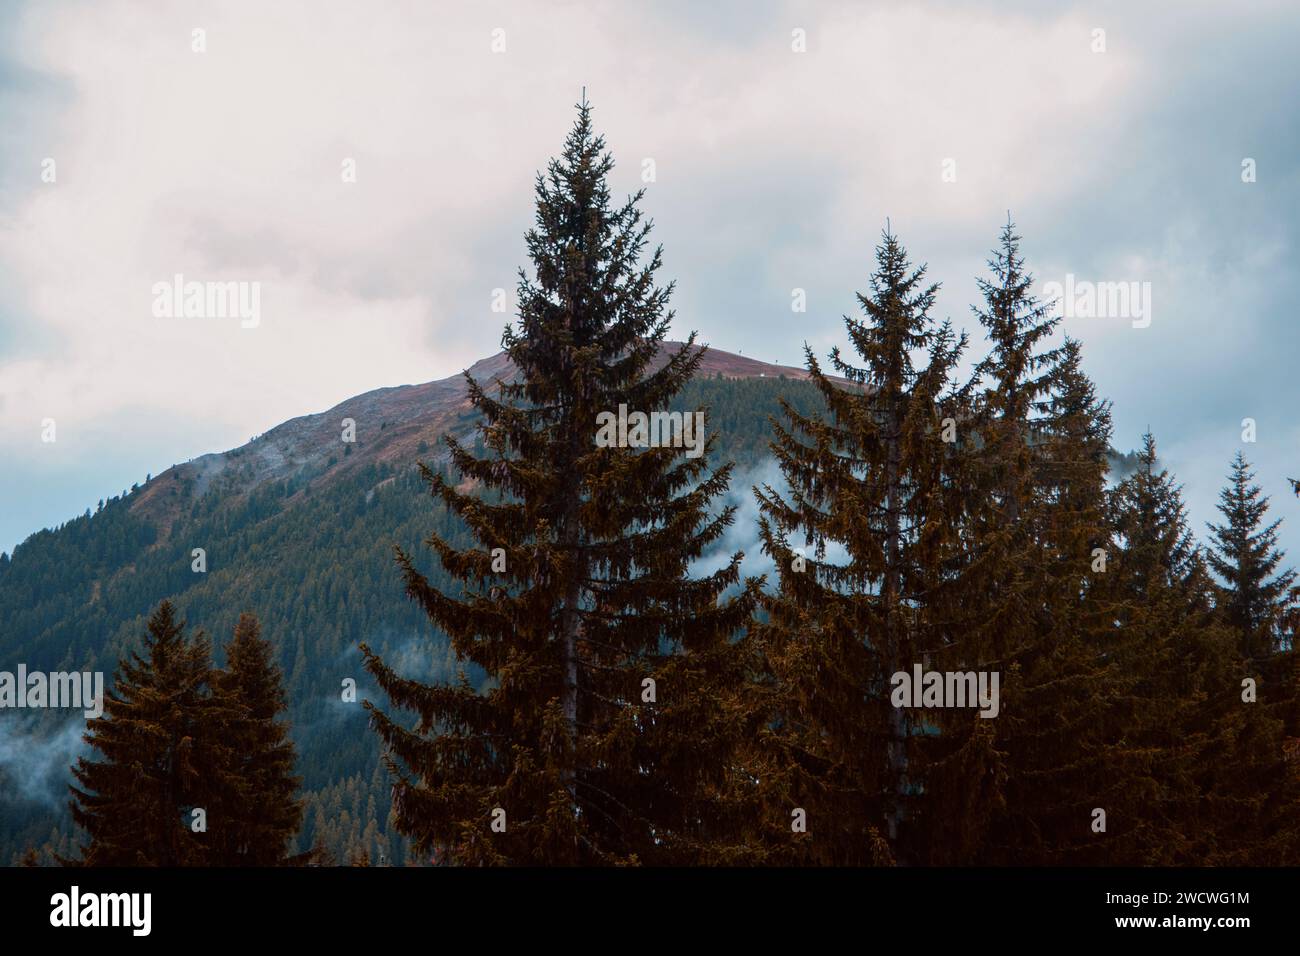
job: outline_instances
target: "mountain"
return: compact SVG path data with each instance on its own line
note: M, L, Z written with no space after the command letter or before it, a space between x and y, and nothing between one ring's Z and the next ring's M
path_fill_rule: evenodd
M419 459L440 470L448 460L441 438L449 433L472 442L475 419L463 375L432 382L379 389L349 399L326 411L289 420L240 447L175 465L125 496L109 499L95 512L33 535L0 563L0 671L25 664L29 671L102 670L108 686L119 658L139 644L146 616L163 598L171 598L192 626L204 628L219 646L227 640L241 610L256 612L284 670L307 807L300 849L321 842L342 862L361 849L373 860L405 861L408 848L387 829L388 780L359 704L342 701L344 680L356 680L359 698L380 699L361 670L357 645L362 639L421 679L455 677L458 667L443 638L405 598L392 558L395 543L427 562L422 542L434 528L460 545L464 534L427 494L414 466ZM68 763L81 751L79 711L0 711L0 864L14 862L27 846L68 854L76 847L65 806ZM714 462L736 461L730 502L747 502L753 472L767 460L768 416L778 416L781 397L805 412L820 405L806 372L709 348L694 381L678 396L673 409L706 408L708 428L720 435ZM483 385L515 374L504 353L475 363L468 371ZM195 549L203 549L206 571L193 571ZM342 441L346 419L355 426L355 442ZM437 566L426 566L433 582L447 585Z
M161 473L132 498L131 511L165 531L177 515L175 481L191 482L194 494L201 495L224 478L229 478L244 495L271 481L307 479L310 483L336 481L373 464L408 463L422 456L427 460L446 460L445 449L436 447L443 434L468 434L473 421L465 374L471 375L482 385L513 378L516 370L504 352L472 364L466 373L423 384L381 388L350 398L325 412L293 418L234 450L205 455ZM761 378L806 380L809 374L803 369L766 363L716 349L706 349L696 377L732 380ZM350 449L340 440L345 419L355 422L357 440ZM653 367L659 367L682 343L665 342Z

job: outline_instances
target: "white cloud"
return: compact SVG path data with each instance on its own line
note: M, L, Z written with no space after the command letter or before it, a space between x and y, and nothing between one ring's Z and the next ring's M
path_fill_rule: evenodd
M1157 300L1157 320L1213 323L1203 303L1226 292L1207 266L1204 217L1171 218L1158 239L1100 239L1090 213L1126 190L1135 144L1182 82L1168 60L1177 53L1154 20L1113 7L1041 10L1002 5L739 5L720 15L691 5L266 3L149 4L108 2L30 11L14 25L13 49L64 92L13 159L30 177L4 179L0 247L10 318L0 313L0 436L33 503L28 531L116 489L87 481L46 500L38 475L85 466L111 446L137 477L371 388L444 376L497 349L505 316L489 311L494 287L513 290L536 170L558 150L584 84L616 158L615 192L637 189L642 158L654 157L659 172L644 204L666 249L666 276L678 279L678 333L697 328L717 346L795 362L805 338L818 347L841 338L839 318L865 280L875 239L886 215L945 287L938 310L965 324L975 276L1008 206L1019 218L1039 277L1084 266L1148 268L1174 294ZM234 320L153 319L150 286L178 272L189 278L262 282L262 325L246 331ZM1085 347L1130 372L1160 352L1128 359L1141 332L1100 330ZM1183 43L1214 33L1214 13L1194 6L1185 15ZM59 418L61 449L40 446L39 421ZM791 319L790 288L808 289L810 315ZM1208 327L1196 362L1208 362L1224 344ZM1109 51L1091 53L1091 30L1104 14ZM58 184L38 182L43 156L58 159ZM792 28L808 30L809 53L790 51ZM940 182L940 161L957 160L957 183ZM340 181L344 158L357 160L357 183ZM207 53L191 52L193 28L206 29ZM492 29L505 29L506 53L491 53Z

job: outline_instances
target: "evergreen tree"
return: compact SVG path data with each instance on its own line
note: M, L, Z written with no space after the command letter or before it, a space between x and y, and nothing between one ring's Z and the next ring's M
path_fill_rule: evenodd
M1220 603L1226 620L1239 637L1241 653L1248 658L1264 658L1279 648L1282 640L1282 626L1296 600L1296 573L1291 569L1277 572L1285 553L1277 549L1277 530L1281 519L1261 527L1270 501L1253 482L1254 476L1240 451L1232 463L1229 484L1220 493L1219 509L1225 520L1223 525L1210 524L1212 546L1208 556L1211 567L1221 580Z
M481 456L448 437L451 460L465 480L459 486L423 467L432 494L465 524L478 546L461 549L436 532L428 539L446 572L465 587L463 597L442 592L399 550L408 594L449 637L458 657L490 677L482 693L462 674L458 684L428 685L405 678L364 645L367 666L394 705L419 715L411 729L371 705L372 719L390 754L397 825L421 854L453 862L546 864L728 862L744 858L735 803L753 799L754 786L731 757L751 718L742 695L746 644L732 639L748 618L753 602L748 587L727 598L723 592L738 585L739 554L700 578L688 575L691 565L711 550L733 518L733 508L712 515L709 504L727 485L730 466L707 473L712 436L698 457L673 447L635 447L645 435L630 434L628 446L598 441L604 413L661 411L693 374L703 355L691 336L685 348L664 356L660 346L673 315L665 309L672 287L655 285L661 250L641 261L651 224L641 221L640 193L613 205L606 178L613 164L583 102L562 154L536 182L536 224L526 237L535 277L520 276L518 328L507 328L502 342L519 375L492 396L471 377L471 403L483 415Z
M768 840L794 862L857 864L889 862L917 784L908 777L913 735L923 730L906 710L890 705L891 675L908 671L937 646L945 561L951 556L962 493L948 471L943 420L960 418L961 396L945 392L966 342L930 316L937 286L925 282L925 267L913 269L897 236L885 230L868 291L857 296L865 318L843 318L861 367L832 350L830 363L841 379L826 375L810 348L805 347L807 366L826 409L806 416L783 402L787 425L774 421L773 449L789 493L766 486L756 490L764 548L777 564L778 588L762 600L767 620L754 628L763 655L769 723L760 748ZM791 834L791 814L803 809L810 838Z
M1300 774L1296 773L1300 722L1300 696L1295 649L1288 633L1295 611L1294 570L1278 570L1285 554L1276 548L1278 521L1262 526L1269 506L1240 452L1234 459L1227 487L1221 492L1219 508L1225 524L1209 526L1213 538L1207 561L1220 581L1213 587L1219 620L1226 630L1225 653L1233 662L1218 679L1217 693L1208 696L1204 719L1220 729L1215 749L1202 761L1199 771L1205 796L1207 827L1206 861L1230 865L1294 865L1300 858Z
M1111 414L1082 370L1080 344L1067 338L1055 353L1047 388L1032 428L1022 427L1030 452L1019 470L1027 494L1018 512L1033 534L1021 538L1012 566L1021 584L1012 591L971 589L972 608L997 607L1004 592L1018 594L1021 605L1006 621L1019 624L1018 640L1004 643L1008 656L1000 658L1002 697L999 716L985 733L994 735L1003 801L993 807L983 844L955 862L1033 865L1084 861L1096 842L1089 825L1099 797L1097 781L1109 781L1121 768L1109 768L1105 735L1107 702L1116 687L1114 665L1094 638L1109 625L1097 594L1105 593L1106 557L1115 553L1106 522L1106 480Z
M1117 485L1111 494L1111 520L1116 550L1105 577L1107 589L1092 596L1107 622L1092 637L1098 653L1112 664L1105 716L1097 725L1103 733L1101 753L1110 772L1105 783L1120 782L1122 786L1092 786L1100 805L1108 809L1108 828L1104 839L1089 840L1087 861L1117 864L1189 864L1197 861L1205 846L1204 782L1196 775L1222 744L1221 705L1227 698L1232 664L1224 634L1214 620L1208 580L1201 551L1190 530L1180 489L1166 470L1160 468L1154 438L1146 433L1134 472Z
M227 737L233 760L232 773L236 788L216 819L211 819L214 845L211 860L217 866L271 866L291 862L288 850L302 820L303 804L295 796L300 780L293 773L296 756L286 723L280 718L287 705L279 668L273 660L270 643L261 637L259 621L253 614L243 613L226 648L227 668L216 673L216 687L229 711Z
M1116 488L1113 494L1113 521L1116 532L1123 538L1125 559L1122 564L1125 589L1140 602L1148 601L1157 587L1171 588L1191 598L1204 592L1206 586L1204 556L1189 527L1180 489L1166 470L1160 468L1154 437L1148 432L1143 437L1135 471Z
M164 600L149 620L142 655L134 651L121 662L112 691L105 697L103 717L91 719L84 739L103 759L78 758L72 770L79 786L71 786L73 818L90 838L82 851L82 864L92 866L189 866L210 862L207 834L193 829L192 809L209 810L229 785L230 750L224 739L224 709L210 694L212 675L210 643L200 631L188 639L171 603Z
M1045 419L1037 431L1041 449L1039 482L1045 499L1043 524L1039 527L1044 555L1067 579L1052 590L1072 596L1075 608L1080 611L1095 588L1097 572L1092 571L1099 550L1108 553L1113 540L1108 523L1108 499L1106 484L1110 466L1112 420L1110 403L1098 397L1094 385L1082 369L1082 347L1077 340L1066 338L1052 372L1051 394ZM1080 571L1082 556L1088 557L1086 573Z
M1020 856L1041 860L1067 818L1079 781L1078 736L1104 679L1081 642L1080 595L1087 584L1091 545L1101 536L1107 419L1079 365L1078 344L1051 345L1058 318L1035 296L1013 223L1006 223L989 262L990 277L977 280L983 302L973 309L989 340L989 353L975 369L982 390L975 397L955 449L960 467L954 478L967 493L961 515L960 554L948 571L949 587L962 595L931 664L945 671L999 675L999 716L990 720L969 709L945 708L926 715L931 731L923 739L925 794L910 856L933 863L965 863Z
M1013 222L1008 221L1000 233L998 246L989 261L991 276L977 280L983 304L972 308L990 342L990 352L977 367L977 375L985 384L976 420L981 436L979 461L984 484L993 495L991 518L1013 529L1018 538L1030 538L1036 529L1030 520L1020 521L1022 510L1035 504L1042 474L1034 459L1041 456L1041 432L1046 426L1051 405L1049 394L1060 383L1055 370L1066 354L1065 347L1045 348L1061 318L1051 315L1052 303L1041 302L1032 293L1033 278L1026 268Z

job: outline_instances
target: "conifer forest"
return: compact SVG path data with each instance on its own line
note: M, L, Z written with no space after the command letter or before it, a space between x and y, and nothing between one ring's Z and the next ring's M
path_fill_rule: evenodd
M1300 432L1293 420L1300 151L1279 120L1295 103L1297 11L1267 3L1229 35L1226 7L933 4L522 6L207 5L195 10L17 4L1 46L0 269L0 497L0 867L58 890L34 918L53 927L135 927L166 917L166 878L153 879L154 902L110 905L113 873L244 868L263 897L309 872L404 867L408 892L460 892L454 873L425 885L412 869L545 868L861 873L876 893L995 895L999 872L1098 872L1092 919L1148 918L1181 873L1214 870L1171 918L1175 927L1250 926L1241 875L1300 867L1300 577ZM899 870L986 873L964 890L889 882Z

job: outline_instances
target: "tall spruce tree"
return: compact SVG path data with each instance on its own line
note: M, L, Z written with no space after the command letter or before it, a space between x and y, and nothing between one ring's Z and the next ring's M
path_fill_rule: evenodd
M1037 430L1040 491L1045 500L1043 520L1039 530L1043 556L1065 580L1053 586L1053 594L1064 594L1077 612L1085 613L1089 595L1096 591L1099 553L1107 554L1113 541L1108 522L1108 498L1106 484L1110 469L1112 423L1110 402L1098 397L1094 384L1082 369L1082 346L1077 340L1065 338L1052 371L1052 382L1045 417ZM1082 569L1082 557L1087 556L1086 571Z
M279 667L274 662L270 643L261 637L260 624L253 614L243 613L226 648L227 668L216 673L215 687L228 709L227 742L231 750L234 790L217 813L210 814L211 863L226 866L275 866L295 861L288 850L302 820L303 804L295 795L301 779L293 775L296 752L281 716L287 705Z
M1035 865L1095 860L1099 857L1092 812L1104 798L1097 781L1119 791L1126 787L1125 768L1107 737L1108 716L1119 681L1109 653L1098 646L1097 635L1111 625L1107 617L1106 559L1115 552L1106 520L1110 411L1082 370L1080 343L1067 338L1054 352L1044 395L1021 428L1028 452L1010 467L1022 495L1015 529L1003 529L1015 547L1002 546L1012 566L992 565L992 572L968 578L969 607L978 615L1000 617L1007 632L990 655L1001 674L1002 697L999 716L983 732L994 737L989 746L998 756L1001 802L993 805L982 840L975 844L950 841L968 852L955 857L948 845L940 842L940 862ZM973 499L972 550L980 555L979 543L992 535L994 547L1006 513L990 505L999 499L978 490ZM996 438L974 449L975 461L998 450ZM931 812L942 819L946 804L938 791ZM998 472L982 466L977 472L985 482Z
M713 548L733 517L733 508L710 512L711 503L727 486L730 466L708 472L708 443L698 457L679 447L643 447L646 435L633 429L626 443L597 441L606 414L661 411L694 373L703 354L692 342L664 357L661 345L672 318L667 306L672 287L655 284L662 251L642 259L650 228L638 208L642 193L614 205L606 179L613 165L584 100L561 155L536 182L536 224L526 237L535 277L520 274L518 328L507 328L502 341L518 377L500 384L497 398L469 377L470 400L481 415L482 458L449 437L450 459L465 481L458 486L421 466L433 495L463 522L481 547L459 550L437 533L428 538L442 565L465 588L461 596L439 592L403 551L398 554L408 593L447 636L460 659L480 667L490 680L481 694L463 675L458 684L430 686L402 677L366 647L366 664L394 706L419 715L413 727L367 704L390 757L397 825L419 851L451 862L552 864L729 862L746 859L735 806L753 799L754 784L732 757L737 740L754 729L744 690L746 643L733 639L752 612L752 588L739 586L739 554L712 573L691 577L691 564Z
M1090 639L1113 666L1104 719L1099 721L1105 764L1113 771L1090 788L1108 814L1107 833L1084 843L1084 861L1114 864L1192 864L1203 851L1206 828L1203 781L1196 774L1223 744L1219 708L1230 688L1231 662L1223 630L1216 627L1203 555L1190 530L1180 489L1168 471L1160 467L1154 437L1145 434L1135 470L1113 489L1110 508L1115 547L1105 578L1107 588L1092 596L1107 622Z
M1077 344L1052 342L1059 319L1051 314L1052 304L1036 299L1013 222L1006 222L989 262L989 277L977 280L982 301L973 310L989 341L989 353L975 368L979 385L955 448L961 467L955 474L966 495L961 516L960 555L948 571L949 587L963 595L930 662L941 670L999 675L999 715L991 720L972 710L945 708L926 715L932 731L921 739L926 790L910 856L933 863L964 863L1042 854L1078 783L1077 737L1103 678L1080 643L1079 596L1089 575L1090 545L1101 535L1107 420L1080 368Z
M1013 530L1020 539L1032 538L1037 530L1032 520L1021 520L1022 509L1030 508L1030 519L1042 486L1041 436L1050 408L1050 393L1057 382L1055 370L1065 354L1064 347L1048 347L1061 318L1052 315L1053 303L1040 301L1032 293L1033 279L1024 262L1014 224L1009 220L1000 233L998 245L988 263L991 276L977 280L982 303L972 308L989 339L990 351L975 371L985 384L974 422L980 434L978 461L982 483L990 494L988 519Z
M1221 580L1220 603L1226 620L1239 637L1241 653L1248 658L1266 658L1281 645L1283 624L1296 602L1295 570L1278 570L1285 553L1277 549L1277 531L1281 519L1263 526L1269 500L1253 482L1254 476L1240 451L1232 464L1228 484L1220 493L1219 510L1225 518L1222 525L1209 524L1213 543L1208 555L1210 566Z
M213 678L210 643L201 631L187 638L170 602L164 601L149 619L143 653L133 652L121 662L112 691L106 697L103 716L90 721L84 739L103 759L79 757L72 770L78 785L70 786L72 816L90 839L83 849L81 863L90 866L190 866L211 863L209 834L193 828L193 809L211 810L232 787L230 747L225 739L226 709L210 692Z
M1209 526L1213 538L1207 561L1219 579L1214 588L1218 619L1229 636L1224 640L1235 665L1219 678L1216 694L1207 695L1205 722L1213 721L1220 731L1214 750L1201 765L1200 776L1205 798L1208 837L1204 857L1209 862L1240 865L1293 865L1300 861L1300 684L1295 646L1289 628L1293 626L1296 595L1294 570L1279 570L1284 554L1276 546L1278 521L1263 525L1269 505L1242 454L1237 454L1219 505L1225 524Z
M857 294L865 318L843 318L861 366L832 350L830 363L841 379L825 374L813 352L805 346L807 366L825 404L825 414L803 415L783 401L786 424L775 422L772 448L789 490L756 488L764 550L775 560L779 586L762 600L767 620L754 628L762 653L769 722L760 742L768 841L792 862L855 864L887 862L894 857L917 782L908 775L914 736L924 729L910 711L891 705L891 676L922 662L941 637L936 623L944 600L944 566L953 551L962 491L948 472L944 426L960 418L961 396L950 392L950 377L967 341L930 316L937 286L927 283L924 267L913 269L898 238L887 228L878 247L869 292ZM791 833L791 815L802 810L808 833Z
M1155 439L1149 432L1143 436L1135 470L1117 486L1112 495L1113 526L1123 540L1122 578L1126 590L1138 600L1148 600L1156 587L1172 588L1191 601L1204 597L1208 586L1203 553L1190 529L1180 488L1167 470L1160 468Z

